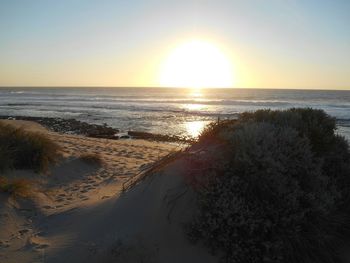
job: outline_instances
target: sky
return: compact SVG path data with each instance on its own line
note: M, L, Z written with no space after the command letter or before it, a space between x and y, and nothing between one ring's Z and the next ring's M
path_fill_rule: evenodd
M232 87L243 88L290 88L323 89L350 89L350 1L346 0L181 0L174 1L160 0L143 1L139 0L59 0L0 0L0 86L148 86L153 87L162 85L159 81L164 63L178 46L194 39L207 42L219 49L232 66L231 71L233 80Z

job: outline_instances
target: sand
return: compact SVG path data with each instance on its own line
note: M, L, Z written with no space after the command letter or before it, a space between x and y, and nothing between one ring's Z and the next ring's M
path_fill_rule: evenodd
M178 158L161 166L156 161L172 152L180 150L184 146L140 140L119 140L97 139L79 136L53 133L35 123L24 121L6 121L32 131L45 133L62 147L63 157L59 165L50 168L50 175L38 175L31 171L18 170L7 172L5 176L30 178L35 180L35 189L30 198L24 199L11 197L6 194L0 194L0 262L135 262L217 262L217 259L200 246L189 243L182 224L188 222L194 211L195 199L191 189L185 182L184 177L186 166L183 158ZM100 155L104 161L102 166L89 164L79 159L82 153L95 153ZM137 178L145 178L127 191L123 191L123 185ZM149 168L158 167L150 172Z

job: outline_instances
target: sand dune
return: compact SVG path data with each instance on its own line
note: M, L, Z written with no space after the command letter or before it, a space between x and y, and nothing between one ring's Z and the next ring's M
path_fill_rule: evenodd
M39 125L28 122L11 122L28 130L45 133L62 147L63 158L58 166L50 168L50 175L39 175L29 171L9 171L4 176L32 178L36 183L35 192L30 199L13 199L4 194L0 194L0 262L180 262L216 262L204 249L190 245L183 232L182 223L187 221L193 211L194 199L191 191L186 185L182 177L184 166L181 158L163 167L156 173L152 174L128 191L122 193L122 184L134 176L139 175L160 158L182 147L174 145L140 140L119 140L95 139L49 132ZM83 153L95 153L100 155L104 162L102 166L86 163L78 157Z

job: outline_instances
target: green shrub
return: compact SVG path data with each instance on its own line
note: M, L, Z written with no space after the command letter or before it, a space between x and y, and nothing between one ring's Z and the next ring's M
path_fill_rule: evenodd
M298 132L301 137L305 136L309 139L310 145L315 156L319 158L322 163L322 169L325 174L330 177L336 177L337 189L343 192L348 192L350 184L350 155L348 143L343 137L335 134L336 126L336 119L326 114L323 110L319 110L310 108L293 108L291 109L281 111L277 110L261 110L251 113L243 113L238 120L243 123L248 121L273 123L279 126L294 128Z
M334 262L335 258L334 250L335 238L339 236L340 223L347 220L344 216L339 219L336 215L348 196L348 185L343 184L349 177L349 149L346 141L334 134L335 127L331 118L321 111L308 109L293 109L285 111L259 111L255 113L245 113L236 121L218 128L220 124L210 129L218 140L226 142L228 154L212 164L210 169L202 170L203 178L211 177L208 183L195 187L198 194L198 212L189 226L189 235L195 241L201 240L215 252L222 252L222 261L238 263L245 262L251 263L270 262L278 263L293 262ZM322 126L320 132L313 126ZM320 140L321 135L328 139Z
M286 110L259 110L255 112L246 112L241 114L238 121L245 122L249 121L262 122L266 122L273 123L280 126L291 127L298 131L301 136L306 136L310 141L314 153L319 154L325 153L334 143L334 132L336 129L336 122L335 118L329 116L324 111L310 108L294 108Z
M230 127L234 126L237 122L236 120L217 120L219 121L209 123L201 132L198 137L198 141L201 142L211 141L214 140L218 140L219 138L218 134L222 131L227 129Z
M28 132L21 128L16 128L10 125L0 124L0 170L11 168L24 169L33 169L38 172L46 172L50 164L55 164L59 156L59 146L53 142L43 134L39 133Z
M13 161L14 161L12 157L11 158L12 154L10 151L10 150L7 145L0 145L0 172L1 172L12 167L13 167Z

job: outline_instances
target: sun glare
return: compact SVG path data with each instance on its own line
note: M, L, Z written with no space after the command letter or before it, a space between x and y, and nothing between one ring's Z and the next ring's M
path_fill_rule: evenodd
M160 85L167 87L189 87L193 88L216 87L232 87L233 85L232 67L229 60L221 50L215 46L205 41L193 40L179 46L173 50L162 66L160 74Z
M189 135L195 138L196 137L199 135L204 128L207 123L208 122L198 121L191 121L193 122L188 122L184 125L186 125L186 129Z

